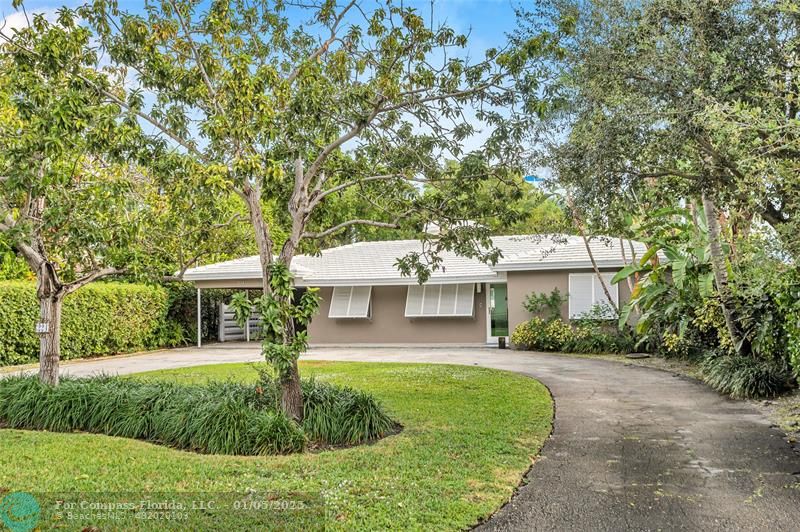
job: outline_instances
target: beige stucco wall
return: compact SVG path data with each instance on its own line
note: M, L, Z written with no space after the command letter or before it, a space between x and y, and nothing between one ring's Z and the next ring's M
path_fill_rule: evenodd
M511 332L519 324L530 319L531 315L524 309L522 305L527 295L533 292L545 293L549 294L554 288L558 288L563 296L568 294L569 280L569 273L577 273L592 272L592 269L584 270L560 271L541 271L508 272L507 278L508 286L509 323ZM622 305L630 299L630 292L627 283L623 282L618 284L619 300ZM564 320L568 320L568 301L562 305L561 313ZM600 270L610 274L618 270Z
M330 319L328 317L332 287L320 287L321 308L308 327L311 344L388 344L392 343L449 344L482 344L486 342L486 303L485 290L475 294L473 318L408 318L404 317L407 286L374 286L372 290L372 319ZM519 324L532 317L522 306L525 297L532 292L549 293L556 287L564 294L568 293L569 273L591 272L591 269L569 271L523 272L507 272L509 324L510 332ZM225 281L224 286L228 288L260 288L260 280ZM621 304L631 299L627 283L619 283L619 297ZM211 288L224 284L213 281L196 283L199 288ZM562 319L568 319L568 302L562 306ZM617 270L603 270L611 273Z
M406 286L374 286L372 290L372 319L332 319L328 318L332 288L328 287L319 289L322 301L318 315L314 317L308 329L311 344L335 343L339 344L360 343L383 344L395 343L450 344L486 343L486 319L485 296L483 292L475 294L473 318L408 318L404 316L407 290Z

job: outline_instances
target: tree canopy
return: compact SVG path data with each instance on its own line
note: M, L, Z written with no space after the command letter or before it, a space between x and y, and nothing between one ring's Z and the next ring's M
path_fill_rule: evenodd
M549 97L553 111L534 133L538 146L536 164L549 166L586 219L589 231L626 235L649 243L649 252L625 268L614 281L629 280L633 286L633 301L623 310L622 321L636 313L641 339L662 353L708 357L708 369L720 389L766 389L779 389L786 381L790 359L798 372L796 339L797 291L797 212L800 183L796 170L796 129L798 122L798 5L796 1L727 0L723 1L653 0L632 3L615 1L541 0L532 11L523 15L517 37L523 40L546 29L558 37L559 47L546 63Z
M551 42L537 38L518 48L507 45L487 50L484 56L473 60L466 52L467 38L445 26L431 27L415 9L391 2L376 4L360 1L268 2L166 0L147 4L143 13L126 12L117 2L98 1L77 11L93 32L107 62L97 67L126 79L125 92L94 84L97 95L120 108L123 123L137 123L153 145L163 149L148 168L156 175L167 176L178 170L200 176L205 187L223 189L242 197L253 231L263 273L263 291L285 319L269 321L265 354L286 352L281 346L291 346L295 360L303 346L296 336L284 289L275 293L274 275L283 276L298 251L316 252L330 237L363 228L414 231L427 240L423 252L397 258L400 270L423 280L439 265L438 254L444 248L491 262L499 255L490 243L490 221L510 222L515 214L503 197L521 180L520 156L527 126L541 109L532 101L520 102L516 87L536 85L536 75L526 68ZM274 360L284 388L283 408L296 419L303 413L296 364ZM467 154L461 145L480 128L488 129L485 143ZM479 193L489 179L507 184L491 193ZM432 221L441 229L434 239L421 231Z
M790 108L797 81L791 59L797 40L796 20L787 2L744 2L735 0L699 2L657 0L636 4L613 2L556 1L539 3L541 16L533 25L568 27L561 40L564 59L553 62L552 76L559 80L554 98L562 109L548 122L542 140L551 146L546 158L564 184L576 186L576 200L588 210L607 219L620 210L613 206L649 193L649 200L669 204L672 198L711 195L712 200L736 207L736 212L746 217L755 215L782 233L793 218L797 192L793 182L780 176L777 152L769 163L764 158L770 135L782 130L765 124L748 125L742 113L755 113L765 120L769 116L787 124L797 118ZM563 131L567 123L566 137L552 132Z

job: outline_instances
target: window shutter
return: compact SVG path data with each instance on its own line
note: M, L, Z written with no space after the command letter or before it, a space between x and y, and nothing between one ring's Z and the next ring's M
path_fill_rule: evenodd
M474 284L448 284L446 285L410 285L408 289L405 313L405 317L469 317L473 316L474 292Z
M594 298L593 305L604 305L607 310L606 314L609 318L613 317L613 313L612 309L607 307L613 307L618 302L618 285L611 284L611 279L613 278L613 274L601 274L608 288L614 305L610 305L603 289L603 285L596 275L592 273L592 278L594 285Z
M370 311L371 286L345 287L338 286L333 288L329 313L329 318L369 318Z
M333 288L329 313L329 318L342 318L347 317L350 301L352 287L340 287L338 286Z
M439 309L438 313L441 314L452 315L456 314L456 308L458 285L442 285L440 290Z
M360 286L352 288L352 292L348 316L352 318L367 318L370 314L370 306L371 286Z
M594 300L595 304L608 304L609 301L605 294L602 284L595 274L593 275L594 287ZM607 287L608 287L613 303L616 303L618 286L610 283L614 275L602 274Z
M410 317L418 316L422 315L423 293L423 287L419 285L410 285L408 288L405 316Z
M422 315L427 316L438 316L439 300L441 285L424 285L423 288L424 293Z
M457 300L455 314L459 316L473 316L474 296L474 284L462 284L458 285L457 294Z
M568 291L569 305L569 315L570 319L576 318L590 310L593 304L594 298L593 280L594 274L569 274L569 287Z

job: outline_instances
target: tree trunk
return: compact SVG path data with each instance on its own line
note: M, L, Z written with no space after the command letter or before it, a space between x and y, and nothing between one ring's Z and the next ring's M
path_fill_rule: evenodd
M302 158L297 158L294 163L295 182L293 192L288 207L292 220L291 233L283 245L278 260L282 264L289 270L303 232L306 218L308 202L308 195L303 162ZM288 417L298 422L302 421L304 413L304 401L297 359L295 359L288 373L281 378L281 408ZM284 325L284 343L288 345L294 341L296 333L294 320L290 318Z
M719 293L724 317L729 336L736 351L740 353L743 348L739 332L734 318L732 298L728 284L728 278L726 261L721 244L721 230L714 203L705 193L701 196L705 215L707 220L712 268Z
M258 249L262 274L262 287L264 295L272 293L270 282L271 269L275 259L273 255L273 243L269 229L264 218L259 187L246 184L242 194L247 205L251 224L253 228ZM278 376L281 390L281 409L289 418L299 423L303 420L304 406L303 397L297 360L294 360L290 371L285 375ZM272 340L289 346L295 338L295 330L293 320L283 324L284 329L283 334ZM283 247L279 260L289 269L294 252L294 244Z
M608 302L615 313L618 317L620 310L616 302L614 302L609 289L600 271L591 249L589 240L586 234L583 223L578 213L573 199L571 194L567 193L567 202L572 214L573 220L583 241L592 265L594 271L600 283Z
M59 383L60 337L62 306L62 299L60 295L51 295L39 299L40 309L40 323L45 324L47 328L47 332L40 333L40 358L39 379L43 383L55 386Z
M262 288L264 294L269 294L271 291L269 279L269 274L270 268L273 262L273 243L268 228L264 219L259 187L247 185L244 189L243 196L247 205L251 224L253 228L256 242L259 253L260 263L262 271Z
M619 237L619 241L623 262L625 266L635 263L635 256L632 256L631 262L629 264L627 259L625 249L623 237ZM634 283L632 277L627 275L626 280L629 289L629 293L632 294L634 290Z
M297 359L295 359L289 372L281 378L281 406L282 410L289 418L294 420L299 423L303 420L304 412L304 401ZM284 325L284 343L288 345L293 342L297 331L293 320L289 319ZM286 268L290 268L294 248L291 243L287 243L282 251L280 260L286 265Z
M304 400L302 392L299 370L297 360L295 360L289 373L281 379L281 407L283 412L291 419L299 423L302 422L304 413Z

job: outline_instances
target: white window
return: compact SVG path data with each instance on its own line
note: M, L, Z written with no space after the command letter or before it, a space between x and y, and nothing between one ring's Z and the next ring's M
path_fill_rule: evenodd
M347 286L341 287L338 286L333 288L329 312L329 318L369 318L371 315L371 286L355 286L351 287Z
M474 284L445 284L443 285L410 285L408 289L405 313L405 317L473 317L474 293Z
M569 287L568 291L569 305L569 315L570 319L577 318L591 310L596 305L601 305L606 307L609 311L607 317L613 318L608 300L603 289L603 286L595 273L575 273L569 275ZM614 307L618 304L618 285L610 283L615 273L603 273L602 276L609 290Z

